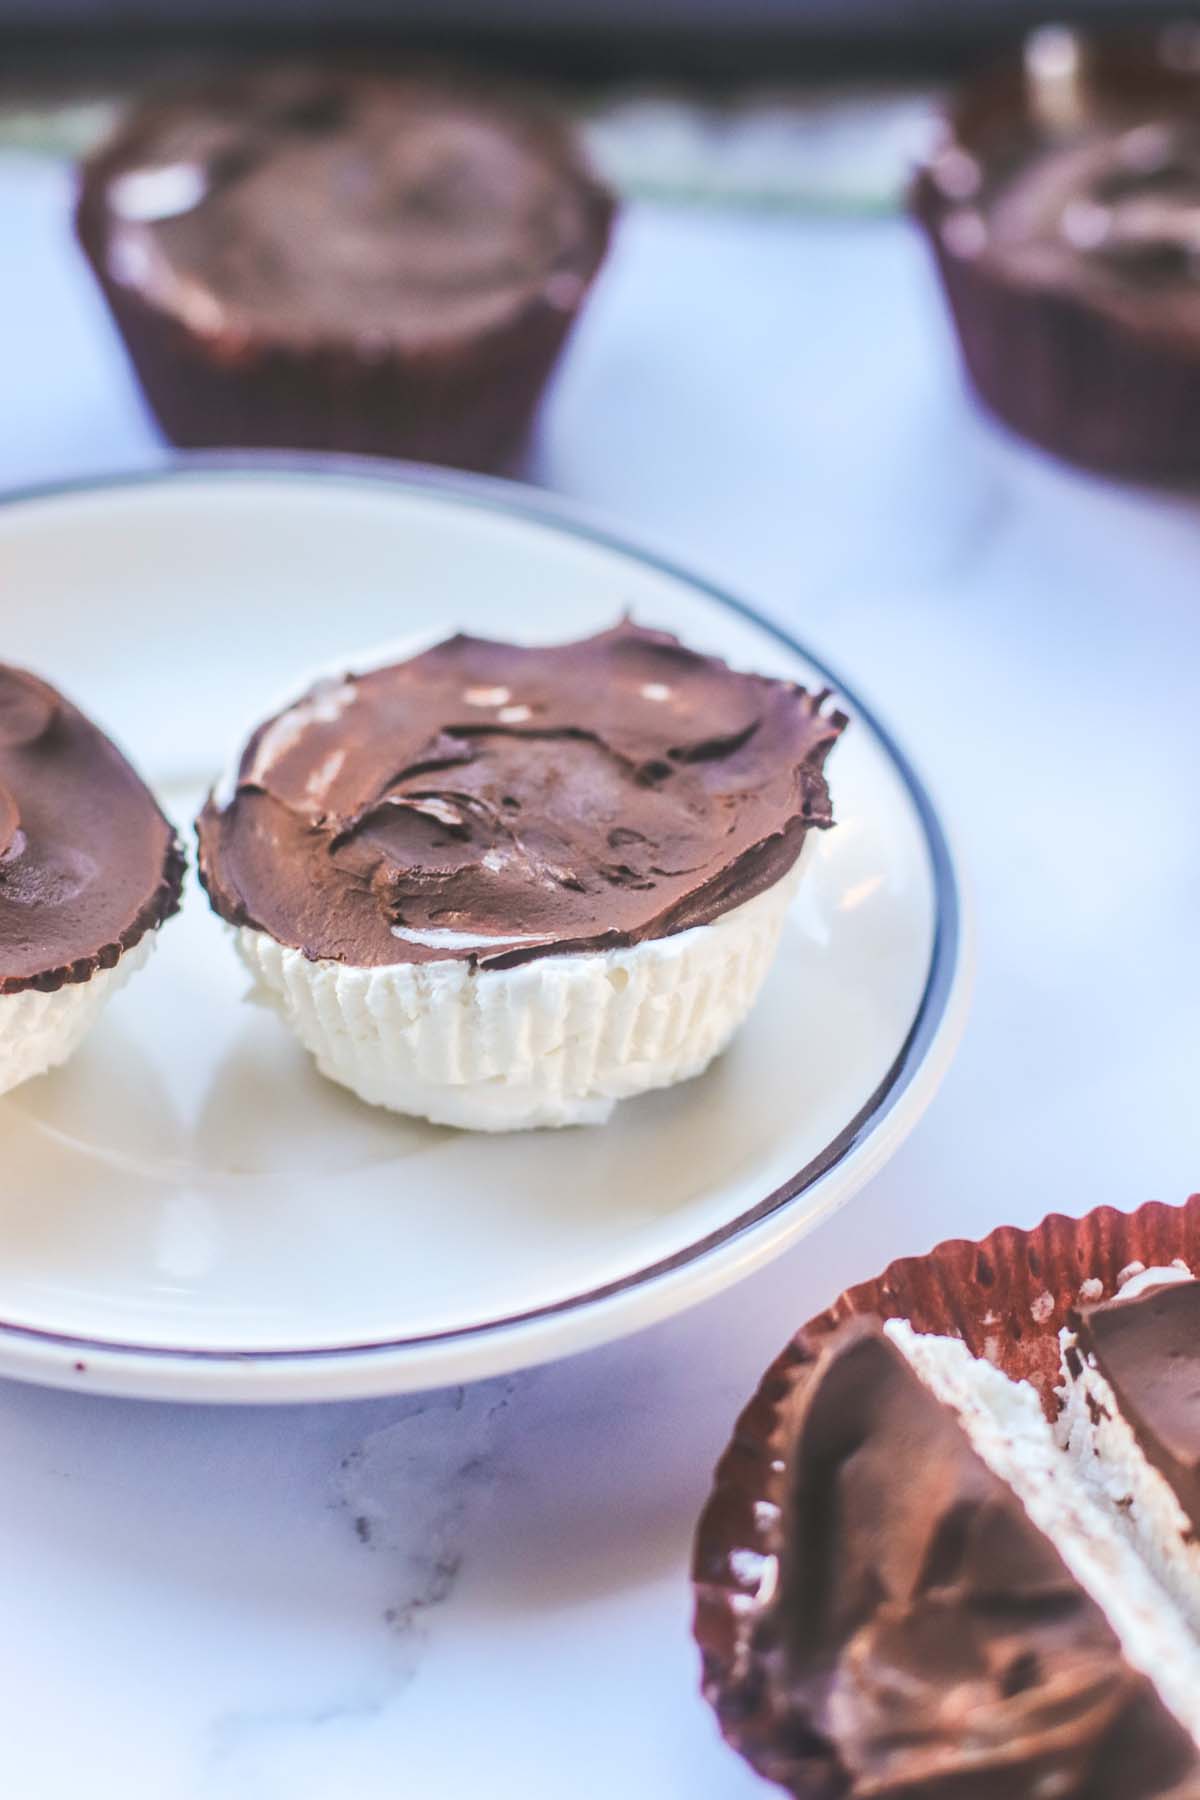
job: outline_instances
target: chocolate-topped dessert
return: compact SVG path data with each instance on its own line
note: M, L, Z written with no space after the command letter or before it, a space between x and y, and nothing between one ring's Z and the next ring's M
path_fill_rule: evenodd
M809 831L833 822L823 764L847 721L794 683L739 673L666 635L626 623L579 643L533 648L459 636L404 662L324 681L249 737L229 788L212 795L199 820L200 873L215 910L240 931L239 943L268 987L351 971L447 997L448 982L481 1032L478 1066L444 1068L438 1084L469 1091L487 1081L486 1110L605 1113L620 1094L679 1079L710 1061L745 1013L772 954L795 866ZM516 989L497 980L544 964L546 1021L568 1000L579 1012L537 1057L511 1010ZM362 1042L341 1078L387 1104L411 1104L416 1088L390 1088L382 1065L366 1076ZM473 1107L464 1090L440 1109L467 1123ZM508 1011L503 1031L479 1012L486 996ZM336 1045L310 1043L331 1071ZM710 991L702 986L720 965L731 977ZM543 1106L525 1088L553 1086ZM302 1033L308 1016L298 1004L290 1012ZM409 1020L425 1014L409 994Z
M1194 1521L1200 1426L1200 1195L1180 1209L1151 1204L1128 1216L1103 1208L1079 1221L1054 1214L1032 1232L1003 1227L982 1243L948 1242L850 1290L795 1335L738 1421L698 1529L694 1574L705 1689L727 1738L759 1770L802 1800L1036 1800L1195 1800L1200 1794L1200 1549Z
M166 434L178 444L304 447L401 455L480 466L497 464L519 443L548 373L605 254L613 201L590 173L567 127L536 103L471 79L414 67L398 74L291 64L233 74L146 103L132 113L83 169L77 215L79 233Z
M0 1091L66 1058L119 965L178 907L184 861L175 834L146 786L117 749L82 713L42 680L22 670L0 664Z
M1143 1800L1168 1794L1200 1794L1200 1754L1146 1677L1131 1665L1111 1624L1009 1485L979 1457L954 1413L932 1393L874 1320L854 1319L802 1355L779 1440L785 1462L776 1561L763 1571L769 1592L742 1651L738 1677L719 1688L725 1728L760 1771L808 1800L887 1796L892 1800L1027 1800L1042 1793L1066 1800Z
M1033 34L1021 61L967 86L945 120L943 135L917 177L913 202L934 248L972 379L986 402L1016 429L1053 451L1097 468L1148 476L1189 473L1200 467L1200 28L1178 25L1151 35L1095 39L1057 26Z

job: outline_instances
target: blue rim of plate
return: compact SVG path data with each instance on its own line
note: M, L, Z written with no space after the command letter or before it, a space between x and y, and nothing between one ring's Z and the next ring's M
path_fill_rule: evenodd
M963 947L963 905L949 844L929 794L905 753L875 714L822 658L751 605L662 554L648 550L588 516L585 508L515 480L353 455L273 451L204 451L176 454L109 473L64 478L0 492L0 508L158 485L195 476L301 477L437 494L451 502L506 515L588 542L664 574L747 621L805 661L868 728L901 779L918 816L931 864L935 909L933 941L926 981L911 1027L891 1067L867 1102L814 1158L755 1205L678 1252L600 1286L534 1308L436 1332L329 1346L263 1349L200 1349L79 1336L0 1320L0 1337L91 1353L238 1367L366 1358L476 1340L584 1310L650 1284L727 1247L815 1188L891 1114L920 1069L948 1014Z

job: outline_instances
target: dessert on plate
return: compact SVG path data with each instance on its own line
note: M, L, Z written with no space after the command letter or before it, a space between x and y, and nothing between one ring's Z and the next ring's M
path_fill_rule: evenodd
M1194 473L1200 464L1200 28L1181 24L1131 36L1095 36L1054 26L1030 37L1022 58L968 84L955 99L914 183L913 205L933 248L971 379L988 406L1024 436L1081 464L1133 475L1164 476Z
M156 930L178 907L185 863L175 833L133 767L89 719L49 685L26 671L0 663L0 1093L64 1061L76 1048L109 996L149 955Z
M254 732L198 819L200 877L264 995L285 1015L324 1072L371 1102L445 1123L488 1130L602 1121L619 1099L697 1075L723 1050L751 1007L773 957L808 833L833 823L824 765L846 722L821 693L735 670L666 634L627 623L569 645L531 647L458 636L405 660L325 679Z
M799 1334L765 1378L722 1461L697 1537L695 1576L705 1687L727 1737L759 1770L804 1800L993 1800L1194 1800L1200 1793L1200 1549L1195 1541L1200 1431L1200 1196L1183 1207L1049 1219L1034 1232L1001 1231L982 1245L947 1244L851 1291Z
M364 452L491 468L515 450L605 254L614 206L566 125L537 101L476 78L413 66L397 73L295 63L226 74L137 105L81 170L77 232L166 436L180 446L254 446Z

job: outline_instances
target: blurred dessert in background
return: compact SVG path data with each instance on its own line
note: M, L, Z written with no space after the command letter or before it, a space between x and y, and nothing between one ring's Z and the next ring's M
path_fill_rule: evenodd
M215 78L139 104L82 167L76 217L78 232L163 431L179 446L257 446L381 454L485 468L498 466L519 446L551 370L605 255L613 211L612 196L593 176L568 126L537 100L473 77L415 67L397 74L289 63Z
M1094 37L1061 27L1041 29L1028 39L1023 57L965 86L948 109L940 135L916 176L912 204L932 243L972 382L989 407L1017 431L1054 452L1094 468L1137 476L1185 475L1200 470L1200 28L1193 23L1130 37Z

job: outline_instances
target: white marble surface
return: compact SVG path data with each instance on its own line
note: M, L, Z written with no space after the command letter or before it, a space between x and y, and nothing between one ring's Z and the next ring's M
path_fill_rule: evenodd
M804 221L642 211L625 220L611 267L550 404L529 472L740 589L795 627L874 698L921 761L956 830L980 907L980 969L973 1023L944 1092L899 1157L850 1208L772 1269L697 1312L621 1345L496 1385L372 1405L246 1412L125 1404L0 1385L0 1590L5 1645L0 1711L5 1790L26 1800L439 1800L484 1790L495 1800L732 1800L763 1790L721 1745L697 1694L685 1571L692 1525L736 1410L790 1329L846 1283L945 1235L1034 1220L1047 1208L1179 1198L1199 1182L1196 771L1199 767L1200 515L1193 500L1102 485L1023 451L976 416L964 394L924 256L901 221ZM135 462L155 440L68 239L64 175L34 162L0 167L0 217L8 274L0 293L0 484Z

